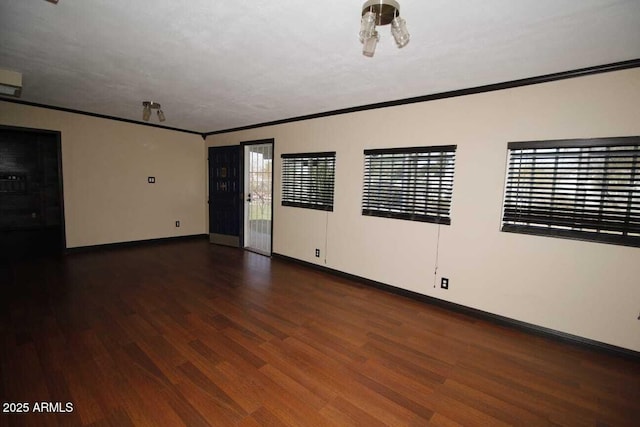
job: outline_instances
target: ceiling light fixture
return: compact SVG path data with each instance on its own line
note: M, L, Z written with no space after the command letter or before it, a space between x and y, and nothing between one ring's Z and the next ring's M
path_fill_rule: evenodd
M363 4L362 11L361 27L359 35L360 40L363 44L363 55L370 57L374 56L375 50L380 37L376 28L377 25L386 25L391 24L391 32L398 47L402 48L409 42L410 38L406 25L406 21L400 17L400 6L398 2L394 0L368 0Z
M164 114L159 103L151 101L142 101L143 109L143 121L149 121L151 114L151 110L154 109L158 110L157 115L160 122L164 122L166 119Z

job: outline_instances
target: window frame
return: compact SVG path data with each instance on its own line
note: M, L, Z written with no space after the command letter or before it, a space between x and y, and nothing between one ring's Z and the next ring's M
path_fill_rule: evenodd
M281 155L282 164L281 169L282 174L281 179L282 186L281 191L281 205L284 206L329 211L334 211L336 151L326 152L286 153ZM327 166L330 173L330 177L326 170L319 183L315 181L320 177L313 177L311 169L306 173L298 173L294 169L287 171L287 167L293 167L297 161L301 162L306 161L316 161ZM295 182L298 188L287 187Z
M634 226L633 219L640 214L640 136L603 138L513 142L508 143L505 185L502 207L501 231L508 232L570 239L629 246L640 247L640 224ZM540 184L536 184L531 180L529 186L516 188L510 179L516 168L513 161L513 151L518 150L552 150L572 149L577 151L565 151L565 158L578 158L578 161L566 163L579 165L575 167L558 166L562 155L556 155L551 190L542 189ZM558 175L573 176L566 171L575 169L575 191L568 195L569 178L565 178L557 185ZM540 219L543 204L548 204L551 208L546 211L550 225L541 225L544 220L532 221L537 211ZM511 213L518 204L525 205L527 192L522 188L529 188L529 206L521 210L529 210L529 221L526 212ZM623 147L636 147L629 150L629 162L621 162ZM582 161L586 159L602 159L603 167L591 167L597 161ZM599 210L599 223L593 223L593 209ZM599 186L586 187L597 179L593 177L601 177ZM614 206L622 203L614 200L627 198L626 207ZM608 191L628 194L602 197ZM620 221L626 224L622 230L614 230L615 225L621 226ZM556 197L557 186L564 186L558 190L566 192ZM619 167L620 162L630 164L629 168ZM621 170L629 170L629 174L613 173ZM614 179L613 175L623 175L627 178ZM604 153L615 153L612 155L594 155L599 152ZM591 194L600 192L599 199ZM531 157L538 153L534 152L527 154ZM536 173L542 175L541 166ZM530 170L535 171L535 162ZM618 184L626 180L629 184ZM554 153L540 153L548 156ZM539 196L531 196L534 191ZM567 219L571 214L575 218ZM533 203L537 208L530 208ZM592 172L599 169L603 172ZM619 190L608 190L613 187ZM626 218L622 212L626 210ZM564 212L561 216L558 212Z
M415 221L447 225L451 225L451 206L453 194L453 186L457 145L440 145L434 146L406 147L364 150L364 168L362 202L362 215ZM383 165L393 174L405 175L395 180L374 171L373 167L374 156L380 156L380 169ZM441 176L437 179L416 180L420 168L419 161L421 160L428 159L422 166ZM441 169L434 167L431 159L436 157L431 153L440 153L439 158L447 161ZM399 187L398 191L400 202L392 206L390 186ZM403 164L395 169L396 160ZM437 192L429 192L435 187L439 187ZM425 190L419 195L416 190ZM438 185L432 184L437 181Z

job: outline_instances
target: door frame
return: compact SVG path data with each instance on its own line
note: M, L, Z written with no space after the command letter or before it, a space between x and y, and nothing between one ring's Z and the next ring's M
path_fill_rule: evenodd
M66 234L66 226L64 198L64 189L62 149L61 135L61 131L33 128L5 125L0 125L0 130L5 130L29 133L37 133L51 135L53 136L56 144L58 175L59 176L58 191L60 199L61 241L60 253L64 253L67 249Z
M269 138L267 139L253 140L240 142L241 151L240 162L240 184L242 200L240 209L241 221L242 226L240 228L240 245L243 250L252 251L245 247L245 232L245 203L246 199L245 188L245 166L244 162L245 156L245 146L250 145L272 144L272 152L271 191L271 219L270 242L271 250L269 254L270 255L260 254L271 257L273 253L273 242L274 220L274 204L275 206L274 192L275 184L274 186L275 156L275 138Z

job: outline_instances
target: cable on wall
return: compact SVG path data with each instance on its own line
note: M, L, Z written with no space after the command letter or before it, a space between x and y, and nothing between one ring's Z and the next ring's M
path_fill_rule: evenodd
M325 236L324 255L324 263L326 266L327 262L327 257L328 237L328 229L329 215L329 211L326 212L325 232Z
M437 277L437 273L439 264L439 247L440 233L440 229L441 225L439 224L438 223L437 241L436 248L436 252L435 267L434 272L433 287L436 288Z

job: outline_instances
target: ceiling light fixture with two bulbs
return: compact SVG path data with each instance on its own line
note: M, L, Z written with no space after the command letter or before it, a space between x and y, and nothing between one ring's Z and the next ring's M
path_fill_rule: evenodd
M363 55L369 57L373 57L379 39L379 35L376 26L382 26L391 24L391 32L399 49L406 46L410 39L405 20L400 17L400 6L398 2L394 0L368 0L363 4L362 11L361 27L359 35L360 40L363 44Z
M142 101L143 109L143 121L149 121L151 114L151 109L156 109L158 118L160 122L164 122L166 119L164 114L159 103L152 101Z

